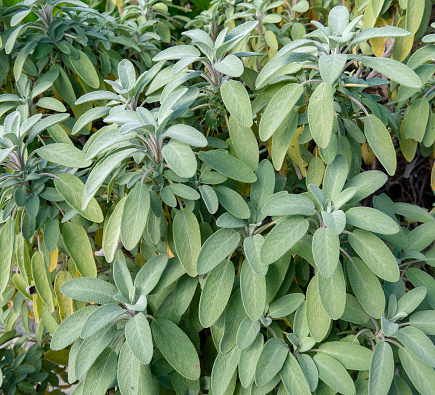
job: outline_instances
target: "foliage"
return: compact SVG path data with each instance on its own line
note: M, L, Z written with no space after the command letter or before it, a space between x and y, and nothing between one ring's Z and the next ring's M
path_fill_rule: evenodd
M218 1L175 4L170 1L82 2L82 0L3 2L0 59L0 163L0 249L0 346L0 388L8 394L62 390L74 385L74 394L156 394L160 393L267 394L385 394L432 393L435 386L435 279L435 226L434 209L403 202L378 191L397 173L398 161L404 156L410 173L418 156L434 161L434 25L430 19L431 0L345 2L342 6L330 1ZM435 169L430 182L435 191Z

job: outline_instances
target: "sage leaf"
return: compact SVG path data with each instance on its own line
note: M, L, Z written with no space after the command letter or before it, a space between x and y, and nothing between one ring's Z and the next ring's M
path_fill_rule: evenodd
M162 318L158 318L157 321L153 321L151 326L153 337L157 347L171 366L182 376L190 380L197 380L200 376L200 361L196 350L190 339L188 337L177 325L170 321ZM174 354L174 350L178 350L178 352Z
M267 141L279 128L283 127L283 122L288 123L288 115L291 111L303 93L304 89L300 84L288 84L283 87L275 94L261 117L259 128L259 136L262 141Z
M62 143L56 143L52 144L49 144L42 147L37 150L38 155L44 159L50 162L73 168L82 168L90 166L92 162L85 159L85 155L82 151L70 144Z
M226 390L235 371L239 362L240 358L240 351L236 346L232 350L224 354L220 352L214 362L211 374L211 389L215 395L222 395L226 394Z
M138 182L132 189L128 195L127 195L122 213L121 228L121 239L126 249L131 250L137 245L145 228L150 207L150 196L147 185L140 182Z
M435 367L435 346L429 337L425 335L422 331L417 328L411 326L407 326L400 329L395 335L400 342L409 350L415 355L430 366Z
M270 264L276 261L280 258L296 244L307 232L309 224L303 217L297 216L286 218L278 223L269 233L265 239L263 246L262 245L260 255L261 261L265 264Z
M61 286L61 291L67 296L73 299L85 302L101 304L113 303L117 302L113 297L119 293L115 286L101 279L85 277L81 277L79 278L75 278L67 282Z
M399 348L399 357L403 367L410 380L420 394L425 395L430 395L433 391L435 383L435 372L433 368L414 355L413 353L406 348Z
M82 197L84 193L85 186L80 179L71 174L65 173L61 173L54 181L54 185L59 193L71 207L81 215L91 221L98 223L102 222L104 218L100 207L95 199L92 197L87 206L83 211L82 206Z
M343 314L345 309L346 293L346 284L341 265L339 264L330 278L324 277L320 272L318 275L318 285L319 289L318 291L322 305L332 320L333 319L339 319Z
M397 162L395 150L389 133L382 122L375 115L371 114L365 119L364 132L368 142L374 153L386 170L389 175L393 176L396 170Z
M353 207L345 212L346 216L346 223L353 226L370 231L377 233L384 234L394 234L398 233L400 229L396 222L387 215L380 211L372 208L366 207Z
M92 249L86 230L81 226L74 223L65 223L62 228L62 234L64 243L69 255L73 259L77 269L81 276L88 277L97 277L97 270L93 255Z
M303 294L299 293L292 293L283 296L274 302L269 308L269 313L272 318L280 318L285 317L291 314L298 309L300 305L304 302L305 298Z
M117 354L109 348L106 348L95 361L87 372L84 382L83 389L84 394L92 392L93 394L100 395L105 395L115 374L117 365Z
M240 381L243 387L248 388L253 382L257 364L259 358L261 353L262 353L264 340L263 341L263 336L260 332L256 337L253 343L247 348L240 353L240 359L238 368Z
M377 276L387 281L394 282L398 280L400 276L400 272L396 260L390 250L379 238L368 231L357 229L349 237L349 242L351 246L355 251Z
M251 104L248 93L242 83L234 80L230 80L222 84L220 88L221 95L225 106L229 112L237 121L241 125L247 127L251 127L253 122L252 119L252 113Z
M92 336L82 341L78 350L74 365L75 367L75 374L77 378L81 378L87 372L94 362L99 356L112 342L115 338L116 332L116 325L113 324L99 331Z
M14 239L15 233L14 229L15 225L15 221L7 220L3 225L0 231L0 247L2 252L0 255L0 293L3 293L9 281L10 277L14 247Z
M265 344L258 360L255 372L255 381L258 386L261 386L266 384L273 379L276 374L280 371L289 353L288 345L281 338L273 338L268 340Z
M310 395L311 391L306 378L297 359L293 355L292 353L288 352L287 356L281 369L279 373L282 380L282 383L286 389L288 393L293 393L296 395Z
M389 58L379 57L363 57L360 62L365 66L373 69L382 74L388 78L404 86L412 88L419 88L422 86L422 82L416 73L409 67L398 61Z
M376 346L374 350L372 360L370 365L369 382L369 394L373 395L381 393L388 393L394 374L394 358L391 346L386 342L381 341Z
M209 237L202 246L197 261L197 272L201 275L210 271L231 254L237 247L240 241L241 235L233 229L220 229Z
M318 342L322 341L327 335L330 329L331 324L331 320L328 314L322 305L318 291L318 277L316 276L311 279L311 280L308 286L306 296L306 308L307 322L309 330L313 338Z
M136 295L148 295L152 291L159 281L166 266L168 262L168 255L167 253L155 256L145 263L139 271L136 276L134 281L134 285L136 288Z
M346 261L347 274L353 291L359 302L366 312L371 316L378 319L384 314L385 306L385 297L380 282L373 272L361 259L355 257L350 261Z
M254 171L257 169L259 162L259 149L257 140L251 128L249 127L245 127L238 123L236 119L232 115L229 119L229 133L231 140L233 146L238 158L247 165Z
M40 251L36 251L33 255L31 261L31 270L36 289L44 304L51 311L53 311L55 307L54 304L54 293L48 268L44 261L42 253Z
M153 354L153 345L150 326L146 317L143 313L139 312L133 317L128 320L125 329L125 335L126 341L136 357L141 363L146 365L151 362Z
M203 328L208 328L216 322L223 312L229 300L234 281L235 275L234 267L231 261L224 260L209 273L204 284L199 303L199 319Z
M200 151L199 157L203 162L207 163L210 167L231 179L242 182L247 183L252 183L256 181L256 177L254 173L250 167L239 159L224 152L220 150L214 150L212 151Z
M247 314L252 321L260 319L264 312L266 301L266 281L264 276L259 276L245 260L240 273L240 287L243 305Z
M321 344L318 352L326 354L334 358L344 366L347 370L368 371L372 360L373 351L356 343L341 341L332 341Z
M67 347L79 338L80 334L85 323L88 317L99 308L94 305L89 305L75 312L69 316L63 321L59 325L53 335L50 344L50 348L55 351L61 350Z
M121 235L121 226L124 207L127 197L125 197L116 204L115 208L109 218L105 223L103 229L102 248L103 246L104 255L107 262L111 263L114 259L115 254L118 248L120 247L119 242Z
M121 315L125 313L125 310L121 308L121 307L114 303L109 303L101 306L88 317L83 326L80 336L83 340L93 335L103 328L110 324L117 318Z
M313 357L319 371L319 378L329 386L340 393L347 395L355 394L355 386L353 381L349 374L346 370L342 364L332 357L328 355L319 353Z
M325 148L328 146L333 130L334 109L333 100L333 90L331 85L325 82L323 82L316 87L309 101L307 112L311 135L316 143L321 148Z
M196 173L197 165L196 158L190 146L184 143L177 141L174 139L169 142L168 144L164 145L161 151L164 158L173 171L180 177L184 178L188 178L192 177Z
M329 278L333 276L339 262L340 252L340 242L338 236L328 228L318 228L313 235L312 244L313 256L318 270L325 278Z

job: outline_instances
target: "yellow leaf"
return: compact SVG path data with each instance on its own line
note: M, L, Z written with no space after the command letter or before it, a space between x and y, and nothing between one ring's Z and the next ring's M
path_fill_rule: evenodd
M304 161L300 153L298 139L301 133L303 132L304 126L299 126L301 127L298 127L294 135L291 143L287 151L287 153L292 161L297 165L303 177L306 177L308 164Z
M68 364L69 352L70 351L67 349L56 351L50 350L45 353L44 358L45 359L58 365L65 366L69 365Z
M95 244L100 247L102 247L103 229L104 228L98 228L96 232L94 238Z
M170 258L174 257L174 255L171 250L168 243L167 244L167 252Z
M58 304L59 308L59 312L60 320L62 321L72 314L74 310L74 305L72 299L64 295L60 290L61 286L72 278L71 274L66 271L62 270L57 273L54 284L54 290Z
M50 260L49 271L50 273L54 271L56 268L58 263L58 259L59 251L57 247L49 254L50 256Z
M372 164L375 159L375 156L373 151L370 146L366 143L363 143L361 147L362 158L363 158L365 164L368 165Z
M248 183L247 184L243 184L243 189L242 187L241 194L242 196L246 196L250 193L252 184Z
M43 303L41 298L40 298L39 294L34 294L33 297L33 312L35 319L35 323L38 323L41 317Z
M403 37L396 37L393 50L392 59L402 62L406 58L410 52L412 48L414 40L414 35L413 34ZM398 21L397 27L405 29L406 17L404 16Z
M435 162L431 172L431 187L435 195Z
M405 158L408 162L411 162L414 158L416 153L417 145L418 144L416 140L412 139L407 139L405 136L405 120L403 120L400 127L400 133L401 141L399 142L402 153Z
M384 52L384 47L385 43L387 40L387 38L374 38L369 40L372 47L373 53L374 53L376 57L382 57L382 56ZM375 24L375 27L383 27L387 25L386 21L382 19L378 18Z
M267 30L265 34L265 38L266 42L270 48L271 50L276 51L278 50L278 42L275 35L272 31L268 30Z
M111 0L111 1L114 5L118 7L122 7L123 3L123 0Z

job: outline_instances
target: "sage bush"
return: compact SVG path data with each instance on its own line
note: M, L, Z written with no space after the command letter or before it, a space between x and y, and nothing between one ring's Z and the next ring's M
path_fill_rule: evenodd
M427 165L425 188L435 192L435 63L433 0L300 1L155 1L5 0L1 2L0 79L0 223L0 387L4 393L143 394L258 394L357 394L382 395L433 394L435 387L435 222L433 200L424 207L385 193L385 186L416 171L417 160Z

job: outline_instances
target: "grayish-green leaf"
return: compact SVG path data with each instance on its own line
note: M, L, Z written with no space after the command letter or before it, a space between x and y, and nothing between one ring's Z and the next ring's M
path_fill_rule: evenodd
M386 342L379 341L375 348L370 366L369 383L369 395L385 394L388 393L394 374L394 358L391 346Z
M83 389L83 394L91 393L97 395L105 395L115 374L117 365L117 354L109 348L106 348L95 361L87 372L84 382Z
M240 350L244 350L248 348L255 340L261 328L261 324L259 320L253 321L247 316L242 322L238 330L237 335L237 346Z
M77 269L81 276L90 277L97 277L97 270L91 245L85 229L81 226L72 222L70 223L65 223L62 228L62 234L64 243L69 255L73 259Z
M319 59L319 63L320 73L323 80L324 81L332 85L340 76L343 71L345 65L347 60L347 55L343 54L333 54L335 53L327 55L321 56Z
M89 305L73 313L60 323L52 337L50 344L50 348L56 351L61 350L67 347L75 341L79 337L83 327L87 319L91 314L97 310L98 306L93 305Z
M299 99L303 92L303 87L298 84L287 84L275 94L261 117L259 128L259 136L262 141L266 141L281 127L284 122L288 122L288 118L287 116L291 111Z
M276 374L280 371L289 353L289 347L281 338L271 338L265 344L258 360L255 373L255 381L258 386L261 386L266 384L273 379Z
M44 159L50 162L73 168L81 168L90 166L92 162L85 159L85 154L80 150L70 144L62 143L56 143L52 144L49 144L42 147L37 150L38 155Z
M399 357L403 367L410 380L417 390L421 395L429 395L433 394L433 388L435 388L435 372L433 368L414 355L413 353L406 348L399 348Z
M306 378L298 362L291 352L289 352L283 365L279 373L282 380L282 383L286 389L288 393L291 393L295 395L310 395L311 391Z
M197 260L197 271L200 275L208 273L210 271L226 258L235 250L239 243L241 237L239 233L232 229L220 229L209 237L205 242L202 247Z
M328 355L320 353L314 356L314 360L318 368L319 372L319 378L328 385L335 390L345 395L351 395L355 394L355 386L353 381L349 374L346 370L343 365L334 358Z
M234 281L235 276L234 267L231 261L225 260L209 273L204 284L199 303L199 319L203 327L207 328L214 324L224 311L230 296Z
M182 210L178 211L174 219L173 226L173 233L175 248L179 259L188 274L193 277L197 275L196 267L198 258L201 248L201 236L198 222L194 214L186 208Z
M211 151L200 151L199 156L200 159L214 169L226 176L237 181L247 183L251 183L255 182L257 178L251 168L246 164L239 159L232 156L223 151L219 150L213 150Z
M164 158L174 172L179 176L184 178L188 178L192 177L195 173L197 169L197 165L196 158L190 146L184 143L177 141L174 139L167 144L162 148L162 154Z
M152 258L144 264L137 274L134 281L134 285L136 288L136 295L148 295L154 288L157 284L168 262L168 256L165 252L165 254L158 255Z
M293 313L303 303L305 299L304 294L300 293L292 293L283 296L277 300L270 306L269 311L271 318L280 318L285 317Z
M113 297L119 293L115 286L108 282L97 278L80 277L70 280L61 286L62 293L73 299L85 302L101 304L114 303L117 301Z
M245 127L238 123L236 119L232 115L229 119L229 134L234 148L236 152L238 158L247 165L254 171L257 169L259 162L259 152L258 143L256 138L251 128L249 127Z
M395 335L400 342L409 350L415 355L430 366L435 367L435 346L430 338L427 336L420 330L412 326L408 326L400 329Z
M379 57L363 57L360 62L365 66L373 69L382 74L388 78L404 86L414 88L420 88L422 85L420 78L418 76L412 69L400 62L389 58Z
M263 342L264 344L263 335L259 333L252 344L246 349L242 351L240 355L239 370L239 377L243 388L248 388L251 384L253 382L257 364L258 360L263 349Z
M101 306L89 316L83 326L80 336L83 340L93 335L106 326L112 323L118 317L126 312L123 308L114 303L109 303Z
M269 233L266 238L260 252L261 261L265 264L270 264L276 261L280 258L296 244L307 232L309 224L303 217L297 216L286 218L278 223Z
M323 82L317 86L310 98L307 111L311 135L316 143L321 148L326 148L330 141L333 129L334 110L333 99L333 90L331 85L325 82Z
M313 256L318 270L324 277L329 278L333 275L339 262L340 252L340 244L339 237L328 228L318 228L314 233L312 242Z
M315 340L319 342L323 340L327 335L330 329L331 324L331 320L328 314L321 303L320 296L318 292L318 277L316 276L311 279L311 280L308 286L306 296L306 306L307 322L309 330L312 336Z
M320 273L318 275L318 290L321 302L331 319L339 319L343 314L345 309L346 293L346 284L341 265L342 264L338 264L331 277L327 278Z
M370 231L377 233L384 234L393 234L398 233L400 229L396 222L387 215L380 211L372 208L366 207L353 207L345 212L346 216L346 223L353 226Z
M364 132L368 142L374 153L386 170L388 174L392 176L395 173L397 164L395 149L388 131L385 127L382 121L378 119L375 115L371 114L365 119ZM380 57L375 59L381 59ZM386 58L381 58L386 60Z
M146 365L151 362L153 354L153 345L150 326L146 317L143 313L139 312L128 320L125 329L125 335L126 341L137 358L141 363Z
M349 241L351 246L362 259L378 277L390 282L394 282L398 280L400 276L399 268L396 260L389 248L376 236L369 232L364 230L356 229L351 236L349 234Z
M320 352L327 354L339 361L346 369L360 371L369 370L373 354L373 351L356 343L352 343L347 341L332 341L321 344L319 347Z
M240 287L243 305L248 316L254 321L259 319L263 315L266 302L266 281L264 276L259 276L246 261L244 261L240 275Z
M121 228L121 238L124 245L127 250L132 250L138 243L145 228L150 207L150 201L149 186L138 181L127 196L122 213Z
M151 327L154 340L158 348L170 365L182 376L190 380L195 380L199 379L201 371L199 358L196 350L190 339L188 337L177 325L170 321L162 318L158 318L157 321L153 321Z
M82 197L84 192L85 186L80 179L71 174L61 173L54 181L54 185L59 193L71 207L81 215L93 222L99 223L103 221L104 219L101 209L97 202L94 198L91 198L87 206L83 211L82 206Z

